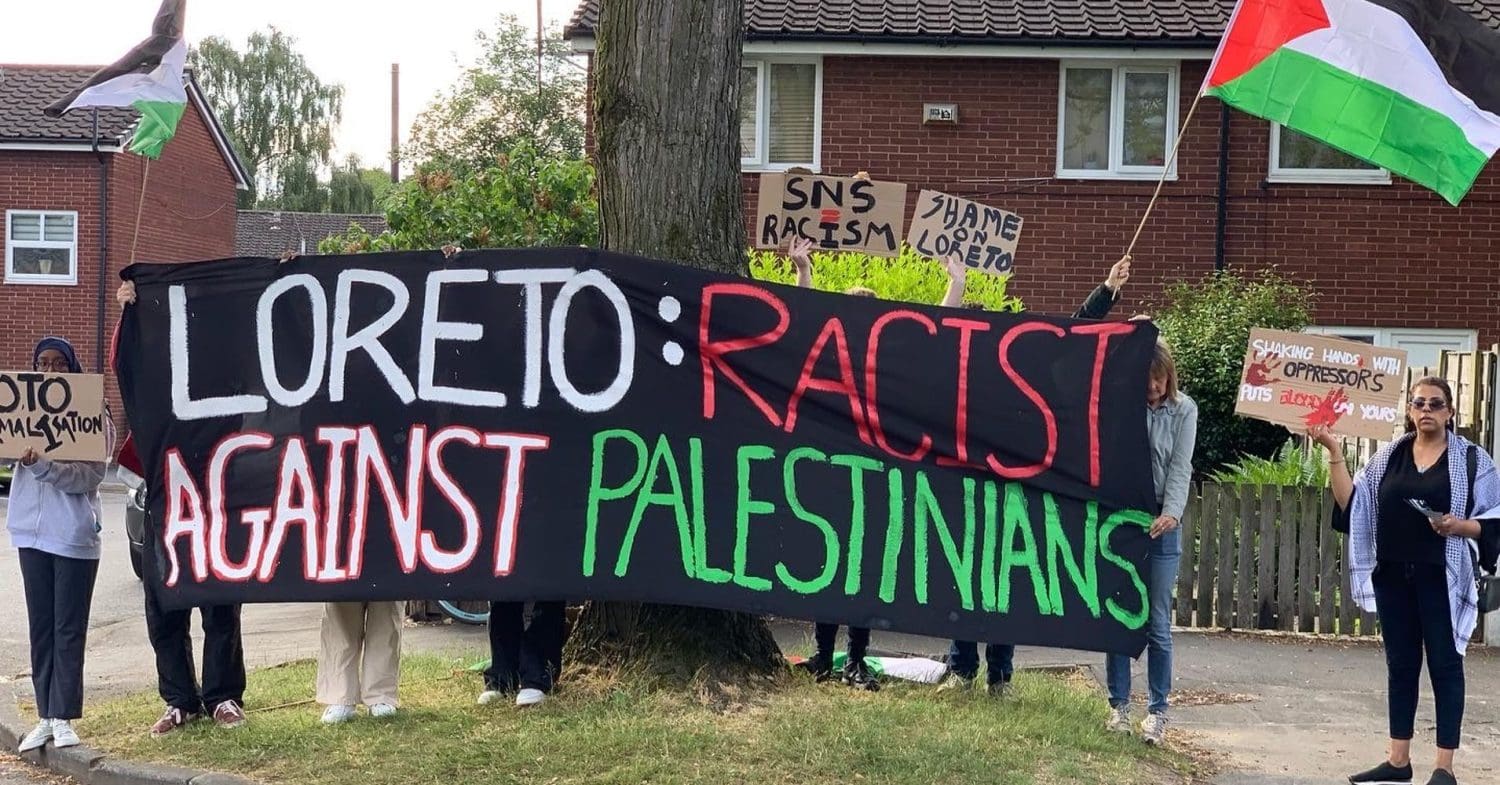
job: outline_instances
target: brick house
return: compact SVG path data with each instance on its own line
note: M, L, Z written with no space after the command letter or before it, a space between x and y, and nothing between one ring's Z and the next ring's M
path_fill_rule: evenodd
M800 166L844 176L865 169L876 178L910 184L909 209L920 187L945 191L1018 212L1026 219L1011 288L1034 310L1068 313L1127 246L1234 7L1231 0L747 0L741 129L747 212L753 222L757 172ZM1156 210L1135 251L1135 275L1122 308L1128 313L1148 309L1168 282L1197 279L1220 267L1251 269L1273 264L1317 289L1317 331L1407 348L1414 366L1433 362L1439 349L1486 347L1500 338L1500 165L1490 167L1458 209L1419 187L1256 118L1226 109L1209 97L1198 106ZM593 51L599 1L585 0L564 33L581 53ZM1500 29L1500 0L1454 0L1484 22ZM923 122L930 108L954 121Z
M108 109L97 112L78 111L57 119L45 117L42 109L86 79L95 67L0 65L0 238L5 250L3 276L0 280L0 310L11 316L6 330L0 332L0 367L28 367L34 341L43 334L60 334L73 341L85 370L98 371L106 362L107 345L119 313L114 297L119 271L133 260L169 262L232 256L234 248L237 190L248 186L250 176L239 161L196 83L188 77L190 106L160 160L151 162L122 150L138 119L134 109ZM107 385L117 421L124 423L117 389L111 376Z

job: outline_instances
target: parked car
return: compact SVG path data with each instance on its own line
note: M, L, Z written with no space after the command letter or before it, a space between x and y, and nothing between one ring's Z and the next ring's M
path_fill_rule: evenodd
M125 510L125 525L130 562L133 570L138 579L143 576L142 565L145 537L145 521L147 505L146 484L143 478L126 468L120 466L118 474L127 487Z

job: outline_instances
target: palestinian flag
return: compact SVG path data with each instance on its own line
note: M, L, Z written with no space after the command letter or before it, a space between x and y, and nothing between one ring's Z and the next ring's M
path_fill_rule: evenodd
M187 104L184 76L187 48L183 33L186 0L163 0L155 20L152 35L113 64L100 70L74 91L45 110L46 115L56 117L75 109L94 107L134 107L142 117L127 149L154 159L159 157L165 144L174 136Z
M1239 0L1202 90L1250 114L1269 119L1434 190L1454 206L1460 202L1500 144L1500 35L1449 0Z

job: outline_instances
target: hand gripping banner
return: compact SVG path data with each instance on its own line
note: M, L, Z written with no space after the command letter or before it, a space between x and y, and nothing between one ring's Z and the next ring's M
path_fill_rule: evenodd
M430 599L596 599L694 605L976 640L1140 653L1148 610L1145 559L1154 500L1144 413L1146 379L1157 331L1146 322L1113 323L947 309L770 285L630 256L579 249L465 252L450 260L435 252L223 261L126 269L138 290L117 335L117 369L149 490L148 574L173 606L250 602Z

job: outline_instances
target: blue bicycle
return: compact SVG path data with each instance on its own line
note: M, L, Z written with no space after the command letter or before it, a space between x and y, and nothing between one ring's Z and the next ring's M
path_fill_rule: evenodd
M458 622L473 625L487 625L489 618L489 603L481 601L452 601L440 600L437 604L444 614Z

